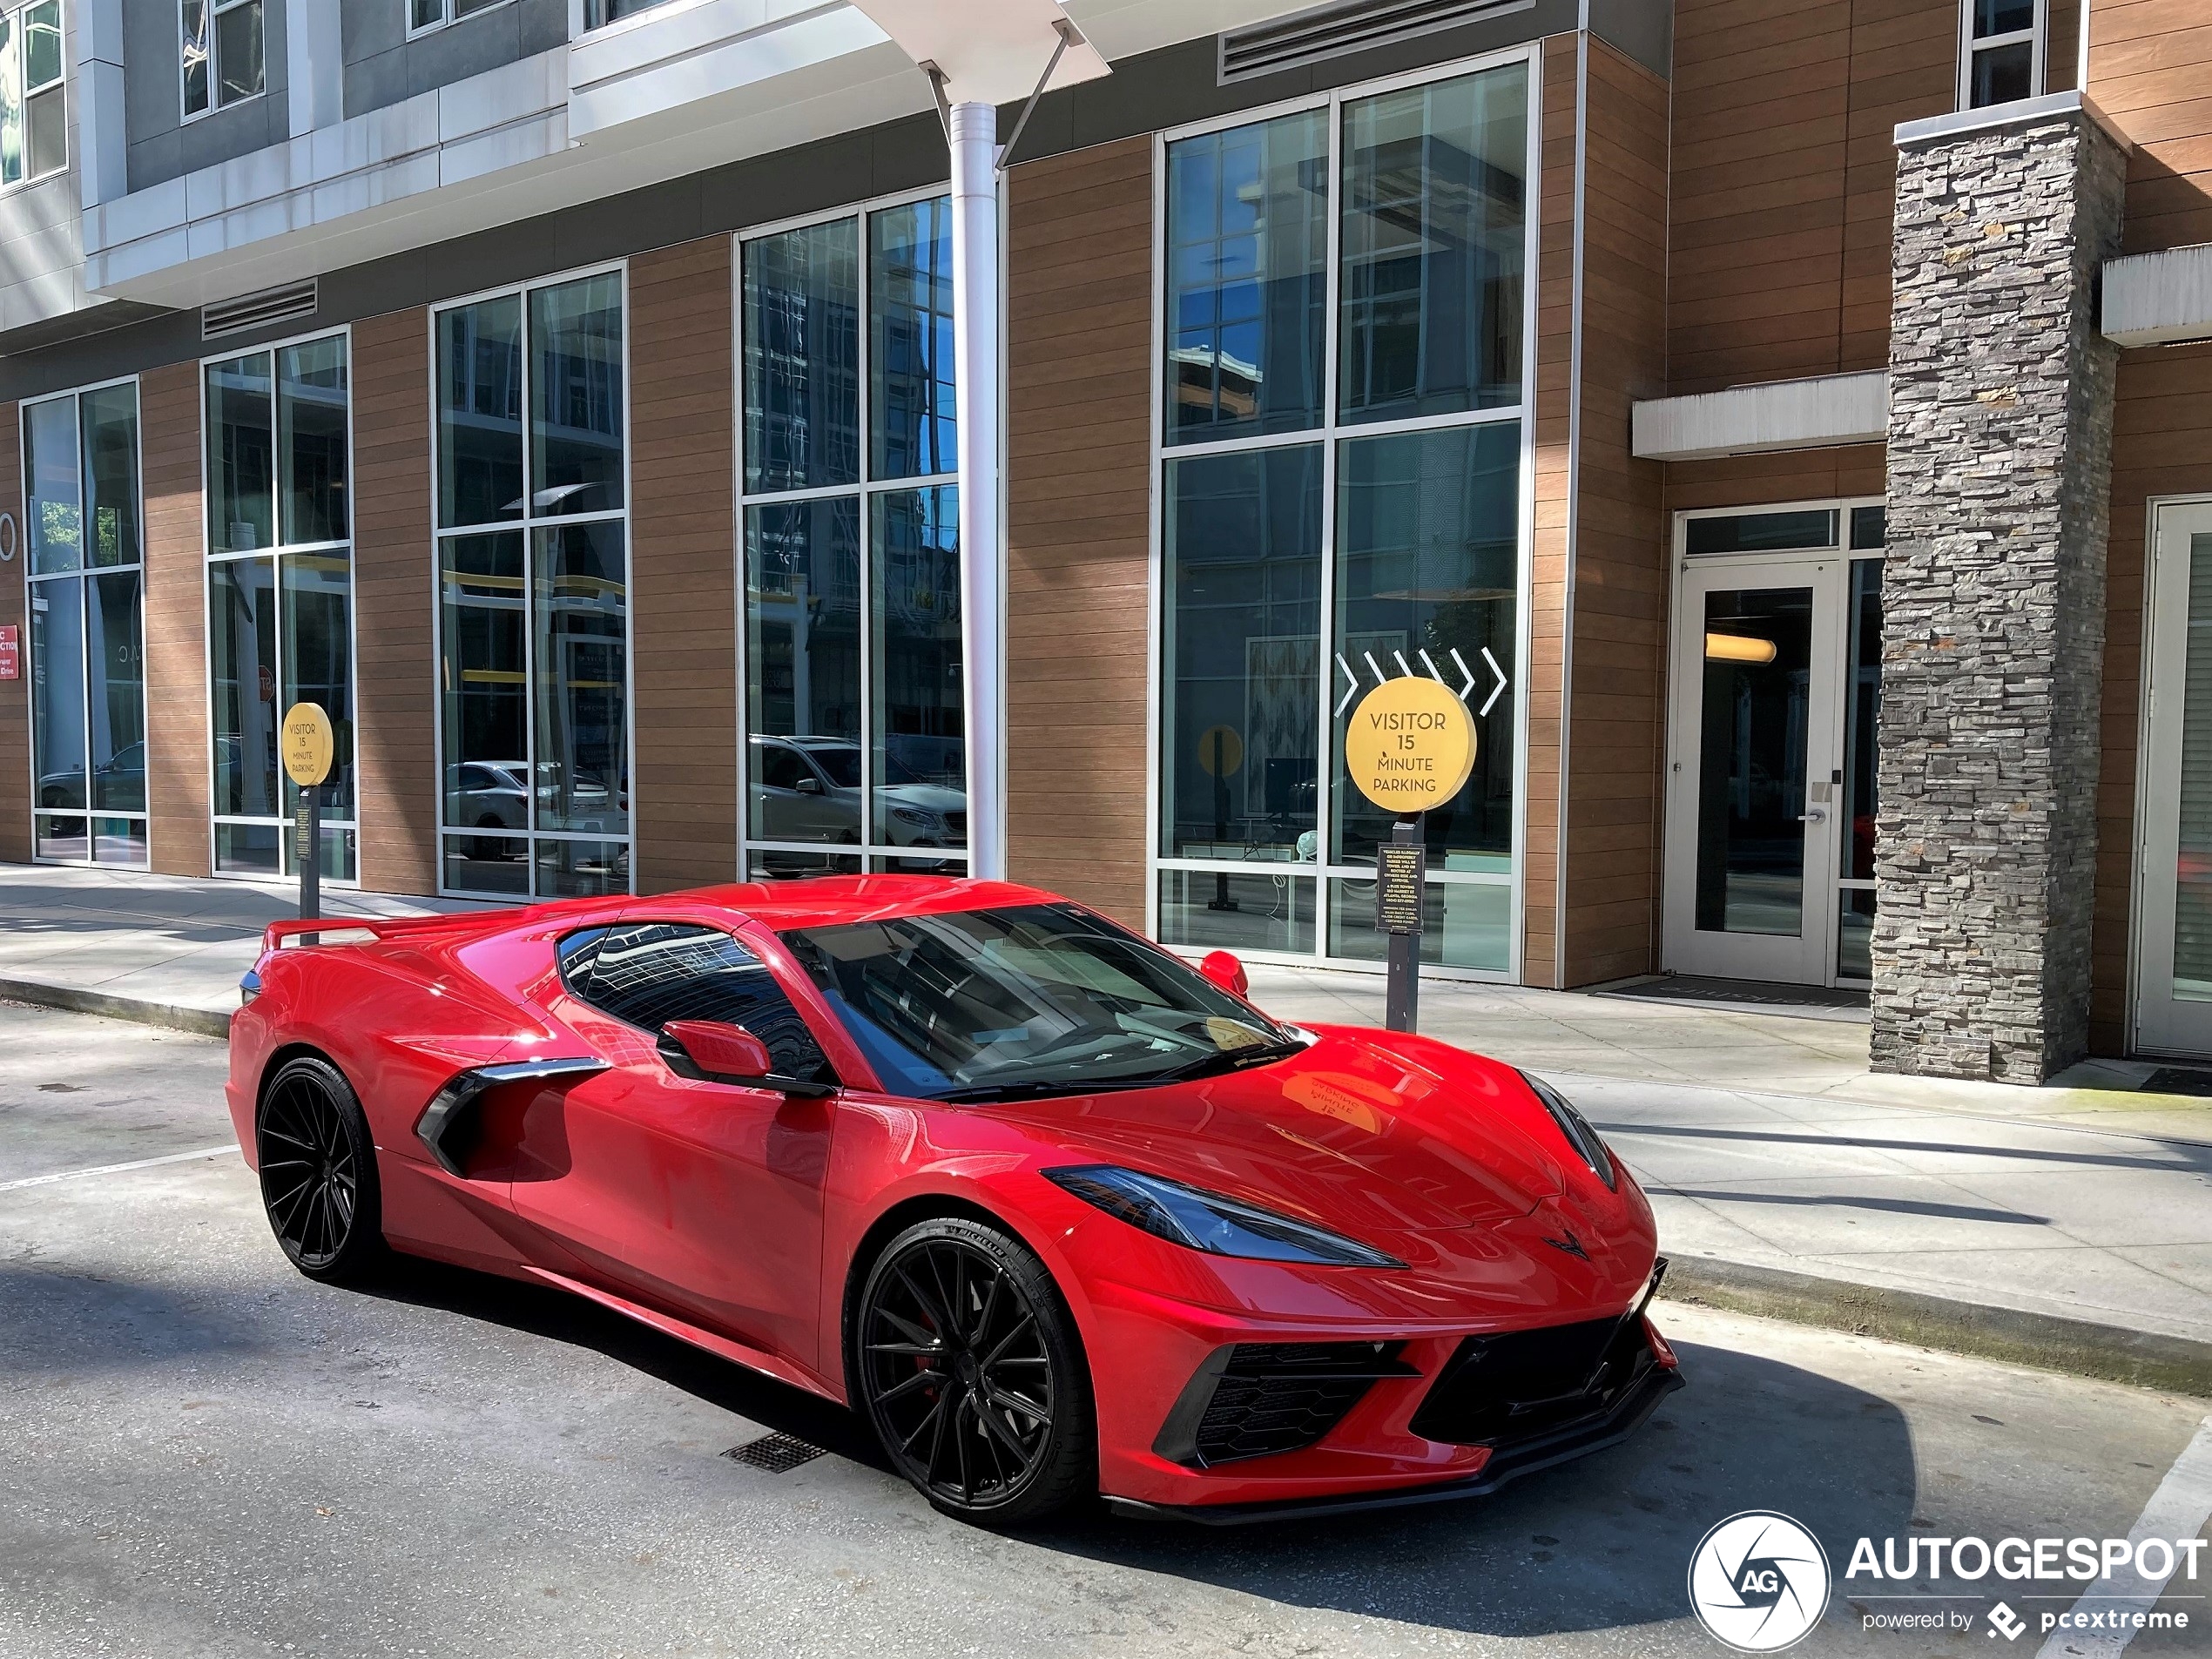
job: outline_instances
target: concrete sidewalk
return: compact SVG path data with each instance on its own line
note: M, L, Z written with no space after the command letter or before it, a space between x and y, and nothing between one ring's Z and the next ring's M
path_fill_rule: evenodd
M2047 1089L1870 1076L1864 1014L1831 1008L1775 1013L1634 995L1559 993L1504 986L1426 982L1422 988L1422 1030L1540 1073L1564 1088L1599 1125L1649 1192L1675 1270L1671 1290L1710 1302L2094 1374L2212 1392L2212 1100L2141 1093L2150 1065L2092 1062ZM219 1034L266 922L294 914L294 895L277 887L0 865L0 995ZM1383 981L1368 974L1254 967L1254 1001L1282 1018L1379 1024ZM327 914L402 915L473 906L334 893Z
M0 864L0 995L221 1035L239 1000L238 981L258 953L260 936L268 923L298 915L296 887L234 880L192 880L103 869ZM382 894L325 890L324 915L391 917L482 907L448 900L399 899Z

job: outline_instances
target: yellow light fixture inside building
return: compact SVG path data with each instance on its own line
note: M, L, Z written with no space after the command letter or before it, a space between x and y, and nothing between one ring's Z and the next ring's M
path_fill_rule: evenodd
M1705 658L1710 661L1725 661L1762 665L1770 664L1777 658L1777 645L1773 640L1708 631L1705 636Z

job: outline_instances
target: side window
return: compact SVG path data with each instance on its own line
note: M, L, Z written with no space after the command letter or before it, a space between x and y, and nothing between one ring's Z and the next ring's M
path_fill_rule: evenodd
M766 786L788 790L795 789L804 769L799 757L787 746L771 744L761 746L763 781Z
M798 1011L764 963L734 938L716 929L682 924L643 921L571 936L562 943L563 974L573 995L614 1017L653 1033L671 1021L687 1019L718 1021L744 1026L766 1045L778 1074L806 1081L835 1082L834 1071Z

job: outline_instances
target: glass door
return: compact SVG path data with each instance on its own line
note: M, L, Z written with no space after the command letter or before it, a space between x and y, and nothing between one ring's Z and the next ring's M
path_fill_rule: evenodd
M2142 770L2134 1048L2149 1052L2212 1055L2212 502L2161 507L2157 516L2152 583L2148 706Z
M1684 974L1823 985L1863 975L1871 913L1872 701L1878 694L1878 559L1853 560L1840 549L1824 557L1777 556L1686 561L1676 614L1665 899L1665 966Z

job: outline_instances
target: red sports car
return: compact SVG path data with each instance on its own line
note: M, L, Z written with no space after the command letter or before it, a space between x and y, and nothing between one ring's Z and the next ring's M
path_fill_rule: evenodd
M947 1513L1011 1523L1099 1492L1117 1507L1221 1521L1465 1495L1625 1438L1679 1381L1675 1357L1645 1314L1661 1270L1649 1207L1627 1172L1566 1099L1512 1068L1417 1035L1278 1023L1251 1005L1237 960L1217 952L1198 969L1082 906L1016 885L894 876L804 880L388 922L273 926L232 1025L229 1106L281 1248L311 1278L344 1279L392 1249L563 1287L864 1414L893 1465Z

